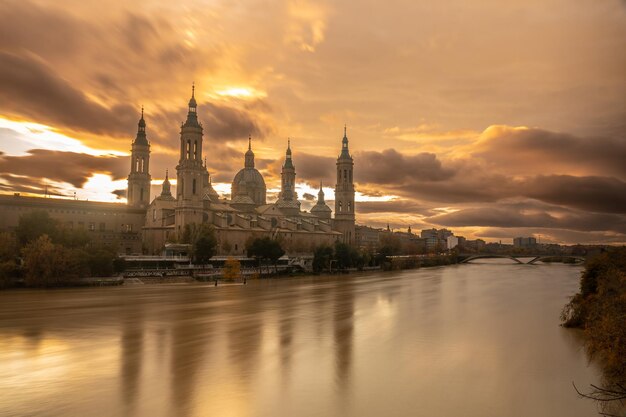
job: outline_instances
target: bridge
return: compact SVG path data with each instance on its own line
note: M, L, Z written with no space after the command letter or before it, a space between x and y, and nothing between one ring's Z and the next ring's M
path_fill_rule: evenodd
M573 263L581 263L585 261L586 257L581 255L521 255L499 254L480 253L478 254L462 254L458 256L459 263L467 263L479 259L490 259L495 258L510 259L519 264L527 264L531 265L540 262L550 261L559 262L564 262L569 261Z

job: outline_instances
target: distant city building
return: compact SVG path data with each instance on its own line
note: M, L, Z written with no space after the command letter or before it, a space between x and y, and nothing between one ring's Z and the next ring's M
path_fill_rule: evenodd
M470 240L463 238L463 242L461 244L461 240L459 240L459 245L463 247L463 249L465 249L471 251L480 251L486 246L486 242L482 239Z
M422 239L425 239L425 243L427 250L431 251L434 250L442 250L447 248L447 240L449 236L453 236L452 232L446 229L437 229L434 228L430 229L426 229L422 230L420 235Z
M538 244L536 238L532 237L517 237L513 239L513 246L517 248L525 248L534 247Z
M378 248L380 241L380 237L382 233L386 233L385 229L379 229L367 226L361 225L355 225L355 244L358 248L365 249L374 248Z
M458 246L459 244L459 238L455 236L448 236L447 239L447 249L449 250L454 248Z

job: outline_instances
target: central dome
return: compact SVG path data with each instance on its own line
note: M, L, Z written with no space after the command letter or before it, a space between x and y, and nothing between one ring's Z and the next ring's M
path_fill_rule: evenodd
M234 199L237 197L246 196L250 197L256 205L262 205L266 204L266 185L260 172L254 168L243 168L236 174L232 183L231 198Z
M234 200L238 197L248 196L257 205L262 205L266 204L266 185L261 174L254 166L254 154L251 149L251 141L249 138L249 145L248 150L245 155L245 167L238 172L233 179L231 191L231 199Z

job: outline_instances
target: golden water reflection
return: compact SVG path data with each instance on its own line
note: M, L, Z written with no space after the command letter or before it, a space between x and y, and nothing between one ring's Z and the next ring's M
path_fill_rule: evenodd
M587 362L578 339L558 325L558 314L567 297L577 289L578 268L569 266L464 265L394 273L259 281L240 286L169 285L47 291L13 291L0 293L0 416L220 416L224 417L283 416L412 416L416 415L515 416L592 415L594 405L578 399L571 387L572 380L581 386L598 380L597 370Z

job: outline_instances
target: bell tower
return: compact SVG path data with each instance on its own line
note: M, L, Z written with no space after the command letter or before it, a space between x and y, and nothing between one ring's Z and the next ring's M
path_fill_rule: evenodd
M354 244L355 234L355 190L353 180L353 173L354 163L349 151L347 132L345 125L341 151L336 163L337 169L337 180L335 188L335 200L334 229L343 234L343 242L350 245Z
M289 193L293 194L295 191L295 178L296 176L295 167L292 160L292 152L290 146L290 138L288 141L288 147L287 147L285 160L282 167L281 174L281 191L278 198L280 199L291 198L292 196L288 196L285 194ZM290 189L290 191L286 191L286 189Z
M203 182L205 171L202 161L202 151L203 129L197 118L197 103L195 99L195 85L192 85L192 97L189 102L187 120L181 125L180 138L180 155L179 162L176 168L177 172L177 182L176 193L177 203L176 210L176 232L180 237L186 225L192 223L201 223L203 218L202 210Z
M136 137L132 144L131 153L131 166L130 173L128 177L127 196L127 203L131 206L140 208L144 208L148 206L150 202L150 191L151 177L149 173L149 168L150 146L146 136L146 124L144 118L143 106L141 112L141 118L138 123L138 129Z

